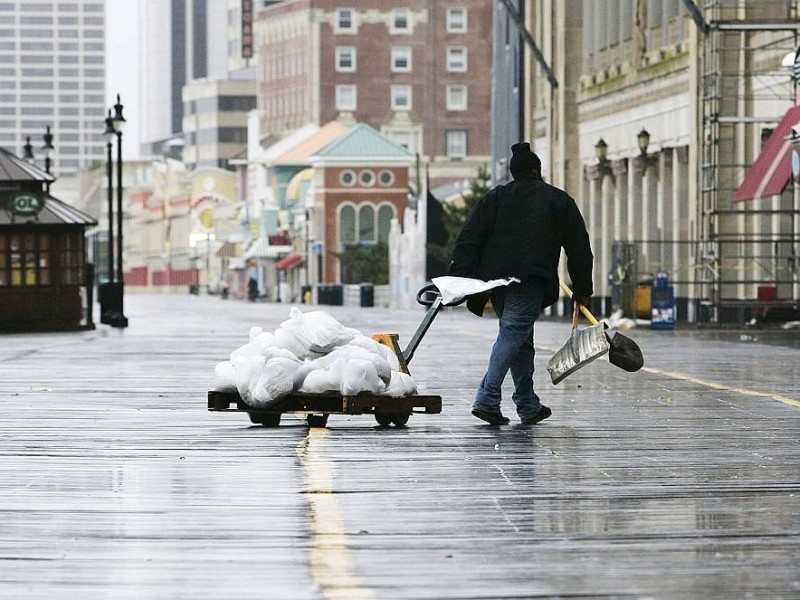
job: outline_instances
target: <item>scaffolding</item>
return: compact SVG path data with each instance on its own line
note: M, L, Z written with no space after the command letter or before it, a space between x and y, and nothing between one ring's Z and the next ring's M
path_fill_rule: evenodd
M702 15L695 10L692 16L701 28L701 165L694 264L694 281L698 323L742 322L776 305L798 303L800 277L798 259L800 240L797 183L775 198L733 203L734 194L750 166L750 159L758 155L762 145L788 109L796 103L796 86L790 70L781 67L783 58L799 48L796 0L714 0L704 2Z

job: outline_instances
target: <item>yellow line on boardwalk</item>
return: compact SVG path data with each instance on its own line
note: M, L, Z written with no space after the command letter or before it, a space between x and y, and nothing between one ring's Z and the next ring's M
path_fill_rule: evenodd
M795 407L800 408L800 401L775 393L759 391L746 388L737 387L721 384L672 371L668 371L644 366L641 370L654 374L660 375L669 378L681 380L705 387L736 393L743 395L767 398L779 402ZM557 349L537 344L535 349L554 353ZM480 337L490 337L494 340L494 336L487 336L483 334L476 334L462 329L459 333Z
M309 524L311 535L309 551L310 571L325 598L346 600L369 599L373 597L372 593L362 588L361 583L355 573L354 563L348 545L348 541L343 519L333 492L333 484L329 464L322 450L324 439L327 434L327 428L309 428L308 437L298 446L297 453L305 472L310 513Z
M800 408L800 401L796 400L777 394L769 392L765 392L744 388L725 385L697 378L680 373L647 367L643 367L642 370L655 374L671 378L685 381L709 388L722 390L750 396L764 397L789 405Z

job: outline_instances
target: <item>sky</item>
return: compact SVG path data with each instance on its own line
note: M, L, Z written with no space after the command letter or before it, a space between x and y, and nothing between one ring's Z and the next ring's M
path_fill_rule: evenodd
M123 135L123 156L126 161L140 157L139 147L140 141L139 128L136 122L139 112L139 95L138 91L139 79L138 59L139 55L138 20L138 0L106 0L106 40L107 48L106 81L106 96L109 109L116 103L116 96L119 92L124 107L123 114L127 122Z

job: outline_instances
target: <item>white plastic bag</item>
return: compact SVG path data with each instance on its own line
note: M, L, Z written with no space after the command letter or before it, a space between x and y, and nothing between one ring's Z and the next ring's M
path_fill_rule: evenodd
M235 371L236 388L240 396L244 402L249 403L254 389L266 361L264 356L244 355L239 355L231 360Z
M338 391L341 387L343 360L340 359L327 362L324 366L318 365L314 368L311 368L304 377L302 383L298 389L304 393L321 393L325 392Z
M513 282L520 282L520 280L514 277L487 281L469 278L449 276L435 277L431 281L438 289L441 295L443 304L446 305L456 303L467 296L488 291L495 288L508 285Z
M235 369L231 360L218 363L215 367L215 377L214 390L228 392L232 392L237 390Z
M398 371L393 371L392 373L391 380L384 392L385 395L395 397L401 397L411 395L416 393L417 389L416 385L413 379L409 374Z
M300 365L296 360L278 356L266 361L256 383L252 386L248 404L255 407L262 407L289 394L293 391L294 375Z
M304 313L294 306L290 312L290 319L281 323L280 329L292 331L297 341L304 347L306 353L327 353L336 347L347 343L353 339L353 334L349 331L337 320L325 311L315 311Z
M343 362L340 392L344 395L356 395L362 392L380 393L386 388L385 384L379 379L377 371L374 364L371 360L359 359L350 359Z

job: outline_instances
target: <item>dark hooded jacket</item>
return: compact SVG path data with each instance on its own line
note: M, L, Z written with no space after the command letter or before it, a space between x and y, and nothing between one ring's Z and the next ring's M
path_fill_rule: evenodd
M574 200L564 191L546 183L538 177L524 177L494 188L479 201L470 213L456 241L449 271L451 275L486 280L515 276L523 281L535 277L543 278L547 283L547 292L541 306L548 307L558 299L558 265L562 246L567 256L567 266L575 296L586 297L593 295L592 276L593 256L584 220Z

